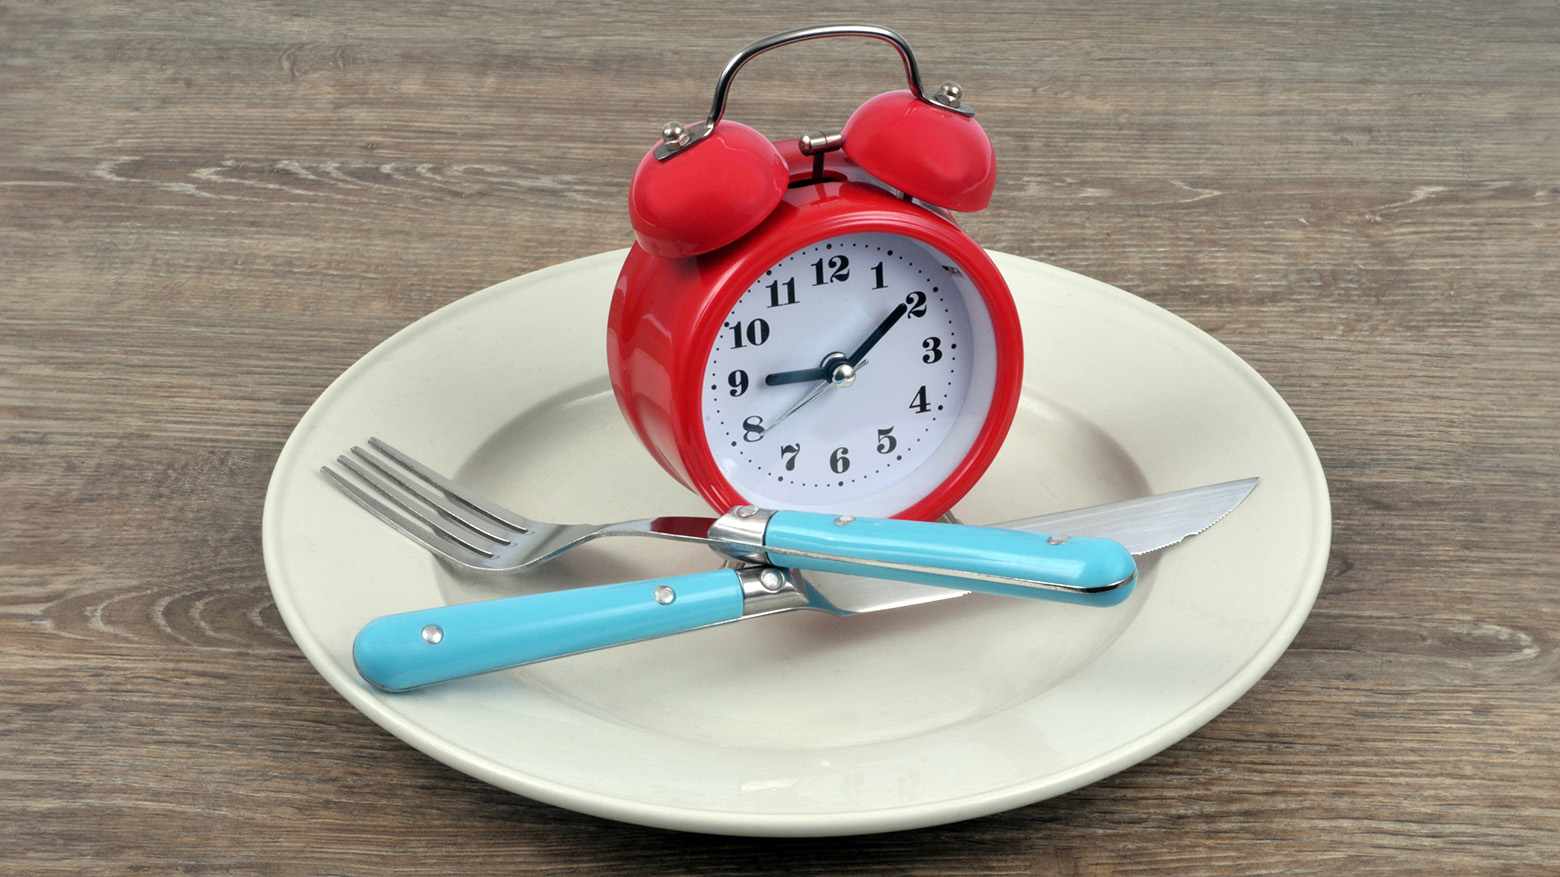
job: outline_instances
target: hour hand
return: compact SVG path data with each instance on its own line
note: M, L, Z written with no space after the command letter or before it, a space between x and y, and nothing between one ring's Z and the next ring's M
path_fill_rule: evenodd
M777 386L795 383L803 383L823 381L828 380L830 376L830 368L826 366L820 366L811 368L769 374L765 379L766 385Z

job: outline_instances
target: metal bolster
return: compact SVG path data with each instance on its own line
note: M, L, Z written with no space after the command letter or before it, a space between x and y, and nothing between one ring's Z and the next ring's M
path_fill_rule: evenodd
M712 548L721 556L749 563L769 564L770 560L766 552L764 539L767 526L774 512L770 510L748 505L736 507L716 520L707 531L708 538L714 541Z
M810 603L809 597L791 574L782 568L767 566L740 567L736 571L742 590L742 618L746 618L807 607Z

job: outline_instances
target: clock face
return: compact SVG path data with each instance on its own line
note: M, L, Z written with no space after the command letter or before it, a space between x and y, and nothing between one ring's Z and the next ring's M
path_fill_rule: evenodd
M702 394L704 437L719 470L748 501L763 506L887 517L902 512L941 486L969 454L990 411L996 379L995 340L991 319L978 291L955 262L922 242L894 234L866 233L829 238L792 253L758 277L727 314L706 361Z

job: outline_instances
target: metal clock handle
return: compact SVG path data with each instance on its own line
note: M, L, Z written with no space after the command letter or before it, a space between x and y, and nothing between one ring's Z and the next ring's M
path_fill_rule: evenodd
M731 84L739 70L758 55L781 46L817 39L841 36L867 37L889 43L897 50L904 64L909 89L916 98L929 104L965 115L973 115L973 110L961 102L962 90L956 82L944 82L934 94L927 96L922 89L919 67L912 49L901 35L887 28L864 24L831 24L792 29L757 40L740 50L727 64L718 78L710 111L705 120L689 128L670 122L663 131L663 142L653 151L657 159L664 160L707 137L723 117Z

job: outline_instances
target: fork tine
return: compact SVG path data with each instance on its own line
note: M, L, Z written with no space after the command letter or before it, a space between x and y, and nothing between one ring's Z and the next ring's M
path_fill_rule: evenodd
M533 523L522 515L498 505L434 471L376 437L370 437L367 444L430 484L437 487L450 498L493 520L522 534L530 532L533 528Z
M389 506L349 479L327 466L320 470L364 508L404 535L436 554L467 565L478 565L493 557L493 553L471 545L427 523L424 519L403 513Z
M511 543L504 534L493 535L465 520L453 506L422 488L408 483L356 446L351 453L358 459L345 455L338 457L337 463L404 513L422 524L437 538L442 538L486 556L492 555L497 548Z
M453 503L442 494L434 491L361 447L356 446L351 449L351 455L376 471L366 470L352 459L344 456L338 459L339 463L352 471L392 501L437 530L449 533L454 538L460 538L444 526L440 517L484 538L500 544L510 544L515 533L513 528L477 515ZM418 506L414 499L427 507Z

